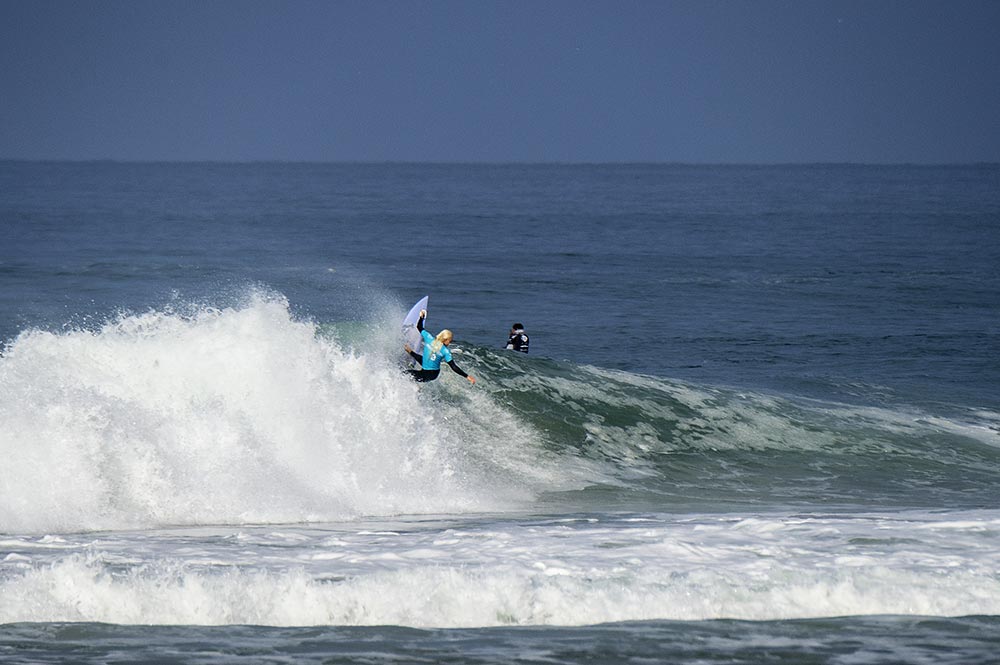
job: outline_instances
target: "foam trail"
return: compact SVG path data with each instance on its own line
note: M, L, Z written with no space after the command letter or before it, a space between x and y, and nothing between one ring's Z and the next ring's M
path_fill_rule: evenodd
M512 625L586 625L618 621L736 619L769 620L866 615L1000 615L1000 580L996 579L998 514L994 510L968 513L847 516L693 516L680 520L653 515L522 522L453 523L433 528L400 524L352 531L286 526L276 533L258 530L228 536L193 532L157 541L157 534L103 534L99 540L50 538L3 543L13 553L0 563L0 623L81 621L126 624L216 625L401 625L419 627L459 627Z
M123 316L95 331L76 330L60 334L27 330L6 347L0 367L0 532L70 531L175 524L285 522L345 519L360 515L502 509L530 495L523 472L544 483L541 465L522 463L509 442L530 439L515 420L494 420L484 427L450 416L462 407L445 403L428 405L434 394L423 394L384 356L354 352L317 333L315 324L292 319L284 299L256 294L245 306L225 309L203 308L189 315L158 311ZM486 461L463 453L475 443L477 448L503 452Z

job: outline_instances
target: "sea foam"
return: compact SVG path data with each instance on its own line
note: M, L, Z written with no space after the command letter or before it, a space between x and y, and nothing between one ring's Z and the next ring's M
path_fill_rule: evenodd
M257 527L233 534L199 531L109 533L52 540L21 538L6 545L21 558L0 563L0 622L88 622L178 625L398 625L418 627L463 627L509 625L589 625L617 621L735 619L768 620L867 615L955 616L1000 614L1000 581L996 580L996 511L941 514L824 516L790 515L669 517L651 515L632 521L603 516L590 519L480 522L466 518L436 525L414 522L354 529L340 526Z
M184 314L162 311L123 315L95 330L25 331L9 344L0 358L0 532L56 532L178 524L288 522L346 519L361 515L502 509L530 494L530 483L546 484L548 477L536 455L522 447L533 435L483 396L442 384L423 392L400 371L397 356L379 350L360 352L319 333L312 322L295 320L283 298L254 294L242 307L200 309Z

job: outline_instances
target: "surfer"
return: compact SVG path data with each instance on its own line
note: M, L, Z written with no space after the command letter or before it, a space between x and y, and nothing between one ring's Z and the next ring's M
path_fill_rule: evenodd
M520 323L514 323L511 328L509 338L505 348L508 350L513 350L528 354L529 346L529 337L524 331L524 326Z
M418 382L429 382L438 378L442 360L448 363L451 369L474 385L477 379L462 370L453 359L448 346L453 338L452 332L446 329L439 332L436 337L425 331L423 325L427 310L421 310L416 326L424 342L422 355L413 351L409 344L404 345L405 351L416 360L421 363L421 369L408 370L409 374Z

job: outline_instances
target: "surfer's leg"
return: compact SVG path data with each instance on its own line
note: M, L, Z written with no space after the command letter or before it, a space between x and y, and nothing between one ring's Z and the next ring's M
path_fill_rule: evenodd
M416 369L414 370L407 370L407 373L411 375L414 380L418 382L427 382L435 380L438 376L441 370L434 370Z

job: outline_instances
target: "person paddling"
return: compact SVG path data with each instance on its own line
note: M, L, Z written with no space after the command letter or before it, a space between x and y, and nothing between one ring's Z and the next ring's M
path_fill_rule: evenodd
M443 330L435 337L425 330L423 325L427 310L421 310L416 326L424 342L422 355L415 352L408 344L404 345L405 351L416 360L421 363L420 369L407 370L416 382L429 382L438 378L442 360L448 363L451 369L474 385L477 379L462 370L453 359L448 346L452 341L453 335L451 331L447 329Z

